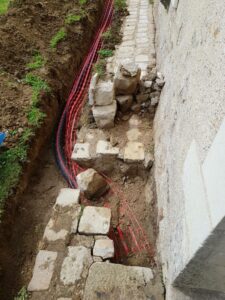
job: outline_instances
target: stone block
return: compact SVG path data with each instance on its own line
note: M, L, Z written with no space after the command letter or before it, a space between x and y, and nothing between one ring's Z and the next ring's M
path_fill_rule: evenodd
M108 191L109 187L105 179L93 169L87 169L87 170L78 174L76 178L79 189L81 190L88 199L95 199L100 197L105 193Z
M90 149L90 144L88 143L76 143L74 147L74 149L72 153L72 160L74 160L79 163L79 162L83 162L91 160Z
M114 256L114 244L113 240L107 239L99 239L97 240L96 241L93 250L93 254L94 256L98 256L102 258L102 259L113 258Z
M119 148L117 147L113 147L110 142L102 140L98 141L96 148L96 152L97 156L118 156L119 152Z
M99 74L97 73L95 73L91 80L89 90L89 105L93 106L94 104L94 95L97 83L99 78Z
M133 142L128 142L125 147L124 152L124 161L128 163L143 162L145 158L144 147L143 143L135 142L131 141Z
M114 83L110 81L99 81L96 87L94 95L94 105L101 106L109 105L112 104L115 97L114 87Z
M124 113L130 110L131 107L133 103L133 95L126 95L122 96L117 96L116 99L118 103L120 110Z
M55 208L69 208L74 206L75 205L79 204L80 194L80 190L76 189L65 188L61 189L59 194L56 200Z
M87 206L89 207L85 207L82 215L80 221L78 231L80 232L78 233L90 235L91 234L101 234L105 235L108 234L110 226L111 216L111 211L109 208L101 207L95 207Z
M28 291L32 292L35 291L41 291L48 290L53 275L55 264L55 263L57 256L57 252L52 252L50 251L40 250L36 258L33 274L32 278L28 286Z
M99 129L100 128L110 128L114 127L114 120L116 115L117 109L117 102L114 100L112 104L104 106L95 106L92 108L92 112L96 123Z
M61 270L60 274L60 278L61 282L65 285L73 285L78 281L87 276L89 268L93 262L93 260L91 254L91 250L84 247L83 246L73 247L69 246L71 247L68 247L68 254L66 258L64 259Z

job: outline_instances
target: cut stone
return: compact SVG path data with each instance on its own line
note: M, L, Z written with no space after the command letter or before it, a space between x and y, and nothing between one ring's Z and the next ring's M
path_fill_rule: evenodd
M76 145L75 143L74 149L72 153L72 159L78 162L78 163L80 162L87 161L91 159L90 152L90 144L88 143L77 143Z
M118 156L119 152L119 148L117 147L113 147L110 142L102 140L98 141L96 149L96 154L102 156L102 155L113 156Z
M65 285L73 285L78 281L87 276L89 268L93 261L91 254L91 250L84 247L83 246L73 247L69 246L71 247L68 247L68 256L64 259L61 270L60 274L60 278L61 282Z
M80 190L76 189L65 188L61 189L56 201L55 207L57 210L57 207L65 208L66 207L71 207L77 204L79 204L80 194Z
M152 282L153 278L153 273L151 269L142 267L135 267L109 263L94 263L90 269L85 288L83 300L98 300L100 295L104 295L104 299L110 300L121 299L136 299L141 300L152 299L156 299L153 290L154 290L153 286L154 282Z
M94 104L94 94L97 83L99 78L99 74L97 73L95 73L91 80L89 90L89 105L93 106Z
M33 272L33 276L28 286L28 291L32 292L35 291L39 291L48 290L53 275L55 263L57 256L57 252L53 252L44 250L40 250L36 258L35 264Z
M45 229L45 230L44 234L43 239L47 239L50 242L54 242L58 240L65 240L69 233L69 231L64 229L59 229L61 230L57 231L54 230L55 224L54 220L51 218L48 223Z
M139 162L144 161L145 157L144 149L144 145L142 143L136 142L128 142L126 145L124 152L124 161L129 163L130 162Z
M119 105L120 110L124 113L125 112L126 112L131 108L133 101L133 95L125 95L123 96L117 96L116 99Z
M94 95L94 105L101 106L109 105L112 104L115 97L114 87L114 83L110 81L100 81L102 82L98 82Z
M113 240L107 239L99 239L97 240L96 240L93 251L93 255L101 257L102 259L113 258L114 256L114 244Z
M117 101L116 103L115 99L111 105L101 106L94 106L92 109L93 115L95 120L98 127L99 128L109 128L114 127L114 120L116 115L117 109Z
M101 207L95 207L87 206L89 207L85 207L82 215L80 220L79 227L78 229L79 233L88 234L97 234L101 234L105 235L108 234L110 226L111 216L111 211L109 208Z
M87 169L87 170L78 174L76 178L79 189L81 190L88 199L95 199L100 197L109 190L109 186L104 178L93 169Z

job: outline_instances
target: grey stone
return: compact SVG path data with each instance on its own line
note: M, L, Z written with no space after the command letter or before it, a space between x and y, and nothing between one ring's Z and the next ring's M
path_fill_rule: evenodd
M93 261L91 254L91 250L86 248L82 246L77 246L79 247L68 247L68 256L64 259L61 270L60 274L60 278L61 282L65 285L73 285L78 281L87 276L89 268Z
M98 127L99 128L109 128L114 127L114 120L116 115L117 109L117 101L116 103L115 99L111 105L101 106L95 106L92 108L92 112L96 123Z
M116 99L119 105L119 107L122 112L126 112L131 108L133 101L133 95L126 95L122 96L117 96Z
M76 178L79 189L81 190L88 199L95 199L101 197L109 188L109 187L105 179L93 169L87 169L87 170L78 174Z
M90 235L91 234L102 234L104 235L108 234L110 226L111 216L111 211L109 208L101 207L95 207L87 206L89 207L85 207L82 215L80 221L78 230L80 234L81 233Z
M157 78L156 81L156 82L159 87L163 87L165 83L165 81Z
M49 288L51 280L53 275L55 264L55 263L57 256L57 252L53 252L44 250L40 250L36 258L35 264L33 272L33 276L28 286L28 291L32 292L33 291L41 291L46 290Z
M109 105L112 104L115 97L114 87L114 83L110 81L99 81L96 87L94 95L94 105L101 106Z
M83 300L98 300L101 296L103 300L104 299L111 300L119 299L123 300L132 299L145 300L151 298L152 294L151 291L153 275L152 270L148 268L136 267L125 266L117 264L108 263L94 263L90 269L85 288Z
M90 144L88 143L76 143L74 147L74 149L72 153L72 159L79 163L80 162L89 161L91 159L90 150Z
M102 258L102 259L113 258L114 256L114 244L113 240L109 239L99 239L97 240L96 241L93 250L93 254L94 256L98 256Z

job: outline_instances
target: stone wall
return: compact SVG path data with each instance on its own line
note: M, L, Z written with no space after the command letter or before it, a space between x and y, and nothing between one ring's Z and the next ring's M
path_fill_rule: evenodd
M156 39L158 68L164 74L166 83L162 92L155 121L155 171L159 211L159 236L158 243L163 265L164 280L167 287L167 299L175 300L192 299L225 299L225 293L223 281L225 274L225 255L223 249L225 242L224 228L222 219L225 215L225 153L225 124L223 120L225 115L225 67L224 60L225 50L224 46L225 30L225 8L223 0L178 0L173 0L168 11L159 1L155 1ZM191 288L204 290L200 292L190 292ZM171 286L180 286L182 293ZM211 292L203 292L207 288Z

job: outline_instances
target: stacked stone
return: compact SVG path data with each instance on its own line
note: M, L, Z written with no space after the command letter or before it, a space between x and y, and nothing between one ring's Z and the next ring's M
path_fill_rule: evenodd
M87 206L82 210L80 203L79 205L80 190L66 189L61 190L55 204L52 216L44 232L43 239L40 245L40 250L37 255L32 278L28 286L28 291L31 292L31 299L35 300L38 299L65 299L69 300L82 298L86 279L88 275L89 269L94 262L102 262L114 256L114 248L113 241L106 237L109 231L111 218L111 210L104 207L97 207ZM106 182L103 189L103 183L99 184L99 180L96 176L91 178L92 184L87 185L87 188L92 190L93 195L99 194L100 196L107 188ZM95 183L95 192L93 188L93 180Z

